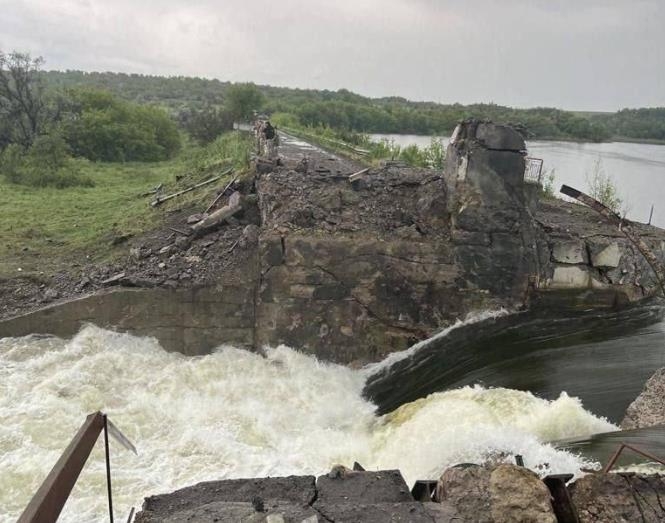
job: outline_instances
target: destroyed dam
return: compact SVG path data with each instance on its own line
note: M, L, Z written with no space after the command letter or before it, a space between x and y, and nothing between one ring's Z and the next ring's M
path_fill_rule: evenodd
M122 512L150 497L135 521L358 521L460 521L475 510L459 498L469 485L481 485L475 499L485 499L496 522L510 519L510 484L532 502L528 521L557 521L543 477L571 473L577 479L609 457L601 444L578 453L551 443L615 431L650 376L665 363L661 265L665 259L665 230L631 222L625 230L586 205L542 197L540 184L525 180L526 144L510 127L472 120L459 125L448 147L445 170L416 169L392 161L369 167L284 134L278 162L257 158L250 173L235 180L211 214L188 208L173 218L167 235L157 231L132 239L126 261L89 269L85 282L72 275L53 283L57 298L28 306L18 305L0 321L0 358L12 370L1 377L17 401L8 435L0 435L3 451L22 464L22 472L8 479L13 495L0 498L15 519L23 509L81 421L81 412L104 410L137 445L138 456L118 452L113 459L115 503ZM96 448L63 514L64 521L98 521L106 517L103 456ZM600 497L596 474L570 490L582 518ZM661 479L643 480L659 496L665 488ZM425 494L412 488L417 479L431 481ZM450 468L461 463L484 464L475 468ZM516 454L527 468L514 466Z

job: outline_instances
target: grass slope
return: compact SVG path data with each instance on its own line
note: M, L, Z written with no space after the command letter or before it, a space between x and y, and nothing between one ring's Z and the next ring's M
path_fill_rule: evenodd
M95 187L75 187L64 189L36 188L12 184L0 177L0 277L47 273L70 268L73 264L104 260L127 254L127 246L113 246L113 239L123 235L137 235L158 226L168 211L205 200L210 191L225 183L225 179L167 202L157 208L149 206L152 197L139 196L163 182L165 195L218 174L231 164L240 170L246 166L251 140L237 133L229 133L205 148L189 146L174 160L155 163L89 163L84 166L82 174L89 176L95 183Z

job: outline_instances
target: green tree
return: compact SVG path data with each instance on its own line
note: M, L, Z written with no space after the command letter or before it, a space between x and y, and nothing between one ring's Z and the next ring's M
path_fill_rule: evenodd
M265 101L264 96L254 83L240 83L234 84L228 88L226 95L226 104L235 121L250 121L252 117L253 111L259 111L262 107Z
M174 121L161 109L150 106L141 106L118 99L110 93L91 89L70 91L71 109L63 124L68 142L74 154L95 161L160 161L173 156L180 148L180 138Z
M233 118L230 112L225 109L208 105L201 109L191 109L181 112L178 119L182 128L193 138L203 145L210 143L226 131L232 130L233 126Z
M0 149L11 143L17 143L26 148L30 146L41 131L47 119L47 112L43 94L43 86L39 72L43 62L42 58L31 58L29 54L14 52L7 54L0 50L0 123Z

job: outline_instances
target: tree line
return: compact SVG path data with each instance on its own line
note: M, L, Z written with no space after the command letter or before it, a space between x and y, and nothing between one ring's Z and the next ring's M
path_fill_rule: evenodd
M612 139L653 140L665 140L665 108L626 109L613 113L577 113L554 108L539 108L521 109L492 104L440 104L432 102L413 102L400 97L368 98L343 89L337 91L245 85L240 88L255 88L262 111L270 114L275 112L292 114L302 125L315 127L322 126L364 133L384 133L442 135L450 134L459 120L472 117L510 124L518 128L530 139L558 139L601 142ZM231 83L192 77L170 77L117 73L89 73L78 71L51 71L43 73L49 86L87 86L106 89L129 101L161 106L180 118L189 111L209 110L213 107L226 107L230 96L240 85Z
M614 138L665 141L665 108L624 109L615 113L575 113L554 108L517 109L493 104L441 104L430 102L413 102L400 97L368 98L343 89L337 91L258 86L251 83L231 83L192 77L170 77L117 73L87 73L79 71L43 71L43 59L16 52L5 53L0 50L0 170L6 178L19 183L62 186L90 183L77 175L77 160L114 162L137 161L161 161L174 157L182 147L183 139L203 145L212 142L221 134L232 129L235 122L251 120L256 111L277 115L293 127L332 130L338 134L387 133L449 135L458 122L471 117L514 125L529 139L570 139L584 141L602 141Z

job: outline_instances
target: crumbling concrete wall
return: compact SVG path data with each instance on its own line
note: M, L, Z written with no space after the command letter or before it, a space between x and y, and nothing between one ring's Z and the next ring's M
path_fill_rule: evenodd
M511 127L473 121L459 124L448 147L444 174L448 190L448 207L450 211L451 235L456 247L456 262L462 274L460 291L467 289L481 289L492 295L501 297L507 306L523 303L530 283L538 279L540 273L542 242L533 214L537 193L524 183L526 145L522 137Z
M540 187L524 183L525 142L511 127L469 120L459 126L448 148L445 171L399 167L391 162L348 179L355 166L319 151L307 163L286 160L280 165L264 166L238 188L246 201L256 202L251 211L252 242L242 238L230 246L199 238L183 250L184 259L197 259L185 278L176 280L177 267L167 269L167 281L154 279L154 288L97 294L0 323L0 336L47 332L66 336L75 333L83 321L157 337L165 348L191 354L205 353L223 342L257 349L282 343L337 363L360 364L380 360L393 351L403 350L473 312L490 309L541 308L545 311L604 308L613 309L653 294L658 287L647 262L614 226L608 225L589 208L560 201L538 201ZM647 226L636 228L663 260L665 256L665 231ZM163 278L162 269L152 267L155 277ZM168 283L177 284L177 291L163 289ZM155 264L156 257L138 263ZM209 256L212 249L224 256Z

